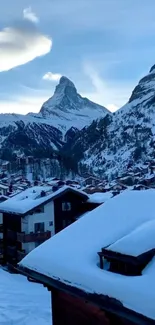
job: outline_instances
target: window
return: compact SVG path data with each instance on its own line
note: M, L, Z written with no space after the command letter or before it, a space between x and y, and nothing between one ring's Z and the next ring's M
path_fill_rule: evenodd
M36 213L43 213L44 211L44 206L39 206L41 207L36 208L34 212L34 213L38 214Z
M69 202L63 202L62 205L62 211L70 211L71 209L71 203Z
M35 233L40 232L44 232L45 231L44 226L44 222L40 223L35 223L34 226Z
M50 221L49 224L49 226L53 226L53 221Z

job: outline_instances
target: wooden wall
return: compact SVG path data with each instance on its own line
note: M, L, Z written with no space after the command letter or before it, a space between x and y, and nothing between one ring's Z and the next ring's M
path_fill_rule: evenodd
M82 208L82 204L83 200L81 196L77 195L76 193L68 192L66 193L60 197L54 200L54 205L55 223L55 233L57 233L63 229L64 227L63 219L64 220L66 221L66 226L70 224L75 221L77 216L79 216L82 212L81 213ZM62 202L70 202L71 204L71 210L69 211L62 211Z
M121 319L114 315L108 313L102 310L98 307L91 304L86 301L82 300L81 298L77 298L61 291L54 289L52 292L52 301L53 325L134 325L131 322Z

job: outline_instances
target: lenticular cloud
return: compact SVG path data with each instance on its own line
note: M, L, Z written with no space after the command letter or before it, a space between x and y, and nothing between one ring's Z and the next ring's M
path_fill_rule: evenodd
M26 23L28 24L23 24L16 26L4 28L4 29L0 31L0 72L9 70L16 67L27 63L33 60L38 57L42 56L46 54L51 51L52 45L52 40L47 36L40 33L31 23Z

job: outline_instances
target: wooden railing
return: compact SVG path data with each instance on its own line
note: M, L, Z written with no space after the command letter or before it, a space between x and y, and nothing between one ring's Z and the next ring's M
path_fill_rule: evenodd
M17 241L24 243L35 242L39 241L41 242L46 240L50 238L51 236L51 232L49 231L45 231L47 232L30 233L30 234L21 233L17 233Z

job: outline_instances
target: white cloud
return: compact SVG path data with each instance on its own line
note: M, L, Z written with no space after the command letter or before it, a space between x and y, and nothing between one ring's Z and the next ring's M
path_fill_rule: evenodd
M23 18L30 21L34 23L38 23L39 21L39 19L35 13L33 12L31 7L27 7L29 8L25 8L23 11Z
M88 63L84 65L84 70L85 74L89 77L93 86L93 91L91 92L86 92L82 94L83 96L88 98L93 101L104 106L113 112L124 105L128 100L134 87L135 87L134 81L131 83L126 83L122 80L123 81L118 83L116 79L115 83L112 83L108 80L103 80L98 73L91 64Z
M44 80L55 81L59 81L61 77L61 74L49 72L47 72L43 77Z
M36 28L32 24L27 22L26 24L19 26L7 27L0 31L0 72L9 70L16 67L27 63L33 60L38 57L42 56L50 52L52 45L52 40L48 37L38 32Z

